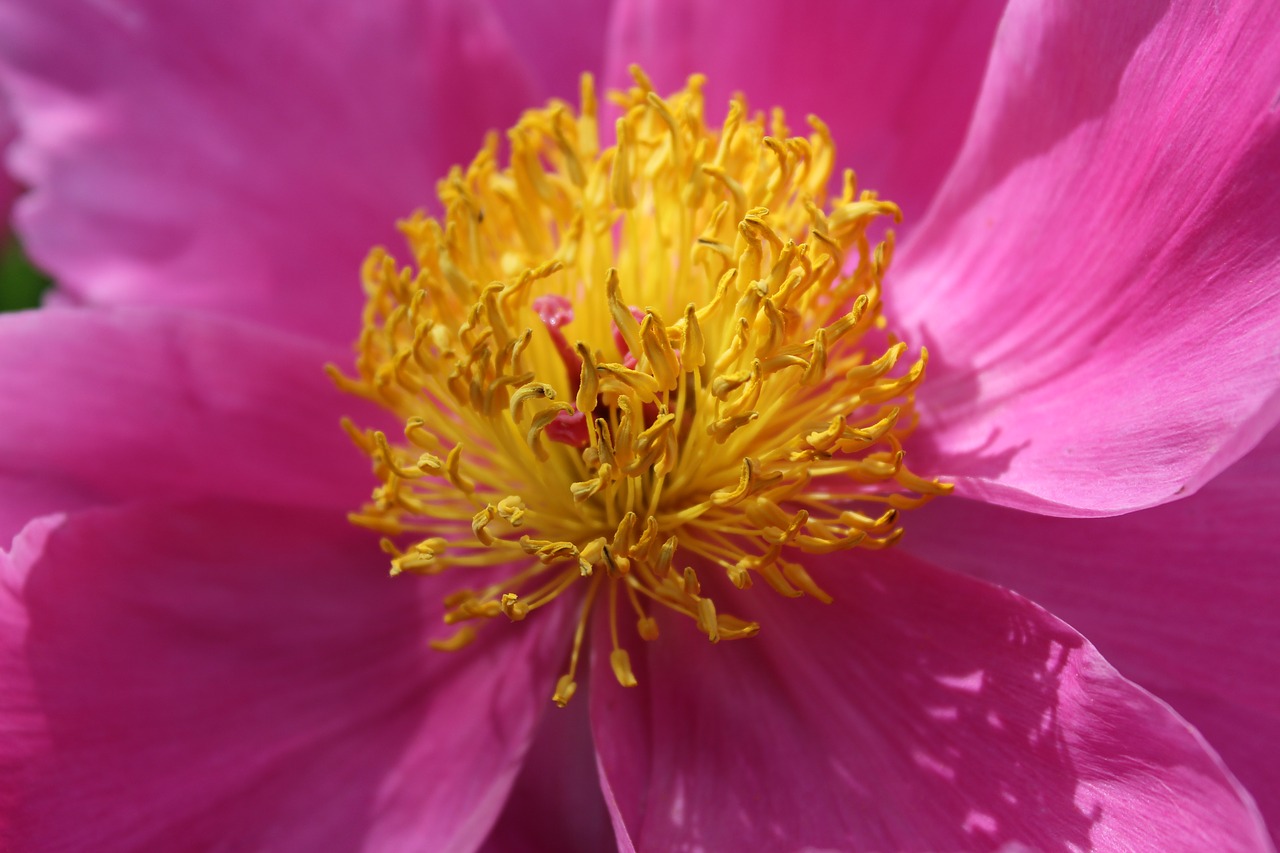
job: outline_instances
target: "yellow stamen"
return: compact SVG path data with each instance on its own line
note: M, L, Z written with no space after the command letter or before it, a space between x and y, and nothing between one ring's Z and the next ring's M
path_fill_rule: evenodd
M446 597L445 622L466 625L433 648L458 650L496 616L519 622L575 590L582 595L568 669L554 689L555 702L568 703L594 603L608 609L612 671L621 685L637 682L619 631L619 607L632 609L639 639L658 638L653 603L688 617L711 642L754 636L760 625L723 612L709 573L721 572L742 591L758 576L781 595L832 599L797 557L888 546L901 538L900 513L950 491L950 486L909 472L903 448L928 359L886 331L880 301L894 240L882 222L900 218L897 206L857 187L851 171L844 173L841 196L827 200L836 156L828 129L812 117L809 136L791 137L780 110L766 120L736 98L720 128L706 125L701 76L667 99L635 68L636 87L610 96L621 108L615 145L600 149L595 83L584 76L579 113L560 103L527 112L510 132L510 165L500 169L496 134L467 168L454 168L437 188L446 213L438 221L419 213L400 224L413 261L407 266L375 247L362 267L367 298L353 378L330 371L339 387L374 401L404 420L403 439L343 423L356 446L370 458L379 486L351 521L381 532L394 574L486 572L485 582Z

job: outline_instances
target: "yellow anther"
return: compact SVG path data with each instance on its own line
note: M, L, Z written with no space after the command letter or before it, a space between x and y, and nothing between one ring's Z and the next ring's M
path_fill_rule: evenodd
M360 430L348 417L342 417L340 421L340 426L359 450L368 455L372 456L376 448L372 435L372 431Z
M636 199L632 186L630 162L634 145L634 138L630 123L625 117L617 119L616 128L618 143L612 162L611 197L614 205L620 209L631 209L636 205Z
M458 651L473 642L476 637L476 632L474 628L468 625L461 628L448 637L442 638L434 638L428 641L429 646L437 651L448 652Z
M598 443L588 450L594 450L597 459L595 463L599 466L600 477L607 479L606 472L616 468L616 462L612 444L610 442L611 431L606 421L598 418L595 422L596 432L599 437Z
M437 558L446 552L447 542L442 537L431 537L413 545L408 552L397 554L393 551L390 575L394 576L406 572L416 572L433 573L440 568ZM384 540L383 550L394 549L394 545Z
M762 532L764 540L773 545L787 544L793 541L809 519L809 512L803 509L798 511L794 517L790 519L785 529L770 526L765 528Z
M747 372L747 381L740 395L725 406L721 413L726 417L730 418L754 409L759 401L763 388L763 368L760 359L755 359L753 363L751 370Z
M526 434L526 441L539 461L546 462L549 456L542 440L542 435L546 428L562 414L567 414L573 412L573 407L567 404L557 404L552 407L544 410L535 415Z
M651 515L645 519L644 528L631 547L632 555L641 558L647 558L651 549L656 543L659 530L659 526L656 518Z
M750 336L750 323L744 318L740 318L733 330L729 345L716 362L715 367L717 371L723 371L731 367L746 350Z
M878 403L893 399L909 392L922 380L927 362L928 355L926 350L922 349L919 358L906 374L896 379L879 381L861 393L861 399L865 404Z
M572 698L576 692L577 686L571 675L563 675L558 681L553 696L553 701L560 707L565 707Z
M627 512L617 526L611 544L612 548L616 553L623 554L629 552L636 526L637 518L635 512Z
M641 617L637 623L637 632L641 639L648 641L652 641L657 639L659 635L659 631L656 621L651 617Z
M629 654L623 648L616 648L611 652L610 661L615 677L620 685L624 687L636 687L637 682L632 670Z
M605 487L606 483L604 477L597 477L587 480L574 482L570 484L570 491L575 503L582 503L591 499Z
M759 463L748 457L743 459L738 483L733 488L716 490L710 497L711 502L717 506L724 507L734 506L747 498L764 490L783 479L785 473L776 470L762 473L759 469Z
M518 423L522 420L523 412L523 407L526 401L537 399L555 400L556 394L554 388L544 383L533 382L523 386L517 390L511 395L510 408L511 419Z
M624 367L619 364L606 364L597 365L597 375L601 392L616 394L635 395L642 403L651 403L656 401L658 393L662 390L658 380L652 374Z
M821 382L825 376L827 365L826 330L820 327L815 331L807 366L801 378L801 386L811 386Z
M739 589L748 589L752 584L750 574L751 560L745 557L740 559L733 566L727 567L726 572L731 582Z
M647 312L640 329L640 333L643 351L660 391L674 390L677 386L681 368L668 339L666 331L659 318L652 312Z
M445 619L446 624L454 624L469 620L491 618L501 613L501 607L498 601L479 601L471 599L462 602L452 611L446 614Z
M641 355L640 330L638 323L621 296L618 272L613 268L609 268L606 279L606 295L610 316L618 331L622 336L630 352L637 358Z
M514 527L520 527L523 523L526 510L525 503L521 497L512 495L505 498L498 502L496 506L497 514Z
M580 112L578 120L578 138L580 149L584 157L594 156L598 149L597 124L598 105L593 76L585 72L580 79Z
M659 415L652 425L638 436L634 443L634 452L638 455L624 470L625 474L639 474L641 469L653 465L666 450L666 439L676 419L675 415L671 413Z
M817 585L809 574L800 564L790 561L778 561L784 575L791 583L808 595L828 604L832 603L832 597Z
M827 453L846 432L847 427L843 415L836 415L825 429L812 432L804 436L804 444L820 453Z
M865 531L853 530L844 536L833 538L823 538L806 535L797 536L794 540L800 549L808 553L828 554L850 549L861 544L866 537Z
M588 413L595 411L599 387L595 361L589 347L579 341L575 347L575 351L582 363L580 374L580 383L575 400L577 409L581 412ZM588 417L588 423L594 424L594 419Z
M847 428L841 433L840 440L836 445L837 449L843 453L855 453L866 449L882 441L897 424L900 412L897 407L890 409L882 419L866 427L857 429Z
M630 572L630 559L619 552L615 552L611 547L605 546L602 550L602 562L610 578L620 578Z
M747 202L746 192L742 184L720 167L714 166L703 166L703 172L721 183L730 192L733 202L733 210L735 218L740 220L746 214Z
M658 114L669 130L672 143L672 154L671 158L673 165L678 166L684 162L683 151L684 140L678 123L665 102L654 92L647 92L647 102Z
M687 371L698 370L705 362L705 346L701 328L697 318L696 308L692 302L686 306L682 331L683 336L680 357L683 369Z
M755 411L719 419L708 425L707 432L714 438L717 443L723 444L735 432L758 418L759 414Z
M851 381L863 384L874 382L894 367L901 355L905 353L907 347L905 343L898 343L891 347L879 358L869 364L853 366L846 373L846 378Z
M710 390L713 396L721 400L727 399L730 394L738 389L752 378L752 371L744 370L729 374L723 374L717 377L711 384Z
M397 464L394 454L388 444L385 434L377 430L373 435L376 446L382 460L400 479L415 479L424 475L417 467L407 468Z
M414 417L407 420L404 432L406 439L421 449L429 451L439 449L440 445L439 439L427 429L423 419Z
M483 545L490 546L494 544L495 538L487 529L487 525L496 517L496 508L491 503L472 516L471 525L472 532Z
M445 467L445 472L448 479L458 491L469 496L475 489L475 482L461 474L460 468L462 449L462 444L457 444L452 448L447 457Z
M416 465L419 470L428 475L434 476L438 476L444 473L446 469L446 462L435 455L430 453L424 453L419 456Z
M592 540L580 550L580 557L590 564L595 564L601 560L603 551L607 544L606 538L602 536Z
M842 227L860 220L868 220L877 216L888 215L892 216L895 221L901 221L901 212L897 205L889 201L875 200L863 200L838 206L828 217L832 232L837 231Z
M755 637L759 632L760 626L757 622L743 620L727 614L718 614L716 624L719 637L723 639L737 639Z
M864 530L870 533L878 533L889 529L896 523L899 514L897 510L891 508L877 518L871 518L865 515L851 511L842 512L837 519L840 524Z
M698 626L708 637L713 644L720 640L719 630L719 623L714 602L709 598L700 598L697 602L697 618Z
M572 121L563 108L554 110L552 117L552 129L560 154L564 158L567 174L572 183L579 187L586 186L586 176L576 150L569 140L566 131L566 125Z
M500 600L500 606L503 613L513 622L522 621L529 614L529 606L518 600L518 595L514 593L505 593Z
M628 66L628 73L645 94L655 92L654 87L649 77L638 64L633 63Z
M535 553L543 563L550 564L572 560L576 560L580 554L579 549L571 542L565 541L543 542Z

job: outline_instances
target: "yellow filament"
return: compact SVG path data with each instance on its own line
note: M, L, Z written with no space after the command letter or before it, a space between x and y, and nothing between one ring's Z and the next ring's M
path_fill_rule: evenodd
M722 612L693 567L674 562L681 554L746 590L757 576L780 594L832 600L795 556L887 547L901 537L900 514L951 488L909 472L902 444L914 425L913 403L928 359L885 330L880 298L894 243L881 221L900 217L896 205L858 187L846 171L839 196L828 199L835 151L826 125L810 117L808 136L789 136L779 110L768 123L736 98L721 127L706 125L700 76L666 99L635 69L635 88L612 96L621 109L615 145L600 149L595 84L584 76L579 110L559 102L526 113L509 133L510 162L502 168L495 134L467 168L454 168L438 186L443 218L417 214L399 224L409 245L409 264L376 247L362 267L367 300L353 378L330 369L339 387L374 401L404 420L403 439L342 424L370 460L379 486L351 521L381 532L394 574L485 572L483 586L447 596L445 621L463 628L432 647L455 651L474 639L477 626L500 615L519 622L573 590L584 590L568 670L554 689L557 704L569 701L588 623L597 600L608 610L613 675L625 687L637 683L619 631L619 607L632 609L641 640L658 638L653 603L688 617L711 642L753 636L760 625Z

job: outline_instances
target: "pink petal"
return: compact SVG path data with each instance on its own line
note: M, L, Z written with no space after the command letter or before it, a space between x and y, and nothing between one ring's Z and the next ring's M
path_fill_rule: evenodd
M1273 101L1280 88L1280 7L1271 2L1123 3L1099 10L1060 0L1015 0L1002 25L970 136L929 217L905 247L888 295L908 337L929 345L934 357L922 397L933 448L927 467L956 476L969 496L1036 511L1067 515L1108 514L1158 503L1195 488L1249 449L1280 415L1280 290L1280 249L1275 212L1280 205L1280 116Z
M401 245L394 221L433 201L435 183L453 163L471 159L489 128L508 126L531 93L499 23L485 5L465 0L310 0L302 4L145 0L124 5L68 0L19 0L0 8L0 80L10 95L22 135L10 163L32 190L18 211L18 225L34 257L68 290L86 301L195 307L259 319L284 328L346 341L359 329L360 263L374 243Z
M49 536L62 522L62 516L51 516L32 521L8 549L0 548L0 685L4 688L0 692L0 779L13 780L34 753L48 745L47 726L35 698L37 689L29 667L20 652L20 643L29 631L29 615L21 599L21 587L25 572L18 568L28 565L39 557ZM0 838L10 843L14 835L13 819L20 801L19 793L11 784L0 785Z
M527 0L489 0L508 35L511 47L523 63L529 76L536 85L538 102L552 96L577 104L581 73L590 72L599 77L604 68L606 33L615 4L614 0L559 0L553 3L540 3Z
M546 713L505 806L483 848L486 853L540 853L551 850L561 853L599 853L616 847L609 812L601 795L585 697L579 697L563 709L552 708Z
M998 0L947 0L917 5L906 15L894 4L845 0L801 0L752 4L748 9L736 3L696 0L620 0L608 52L610 85L628 85L627 64L638 61L663 92L676 88L694 71L708 74L708 116L721 118L731 92L743 91L754 108L785 107L794 132L805 130L805 114L813 113L829 124L838 146L837 166L856 168L862 185L879 191L902 206L908 227L923 216L935 191L955 157L968 124L1003 3Z
M0 315L0 497L0 538L3 546L24 522L35 515L113 501L171 496L238 496L267 501L350 510L369 496L368 463L339 427L341 413L364 412L360 401L338 392L322 370L327 359L347 360L340 350L228 320L140 309L63 309Z
M13 205L20 194L21 188L13 178L4 164L4 155L15 137L16 129L11 111L7 101L0 97L0 241L6 240L10 235L10 218Z
M1030 602L994 586L930 567L897 551L858 559L830 559L810 570L838 599L834 605L780 598L761 588L735 595L716 580L721 607L761 621L759 638L711 646L688 624L665 619L663 636L649 646L638 690L626 691L609 681L607 655L597 655L591 699L595 738L618 817L636 848L948 850L967 849L1266 849L1265 831L1250 802L1199 737L1163 704L1117 674L1080 635Z
M0 719L23 730L0 745L9 840L18 849L252 849L295 850L474 849L498 813L547 701L548 684L563 661L565 629L557 612L523 626L492 625L468 651L456 656L430 650L426 639L439 633L439 582L417 578L389 579L377 543L335 514L206 501L181 507L147 505L77 514L52 531L44 543L23 541L3 563L6 587L18 597L29 627L5 618L0 650L4 676ZM24 540L48 533L37 525Z
M1275 677L1280 648L1280 526L1280 432L1273 432L1264 444L1187 500L1115 518L1088 520L1053 519L961 500L939 501L910 520L904 547L946 566L1010 587L1042 604L1086 634L1121 672L1166 700L1201 731L1256 799L1273 830L1280 826L1280 684Z

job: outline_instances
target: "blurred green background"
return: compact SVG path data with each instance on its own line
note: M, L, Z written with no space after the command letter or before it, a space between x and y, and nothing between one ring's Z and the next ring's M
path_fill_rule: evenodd
M0 311L13 311L35 307L39 304L41 296L50 284L49 279L30 263L18 241L11 235L4 239L3 249L0 253Z

